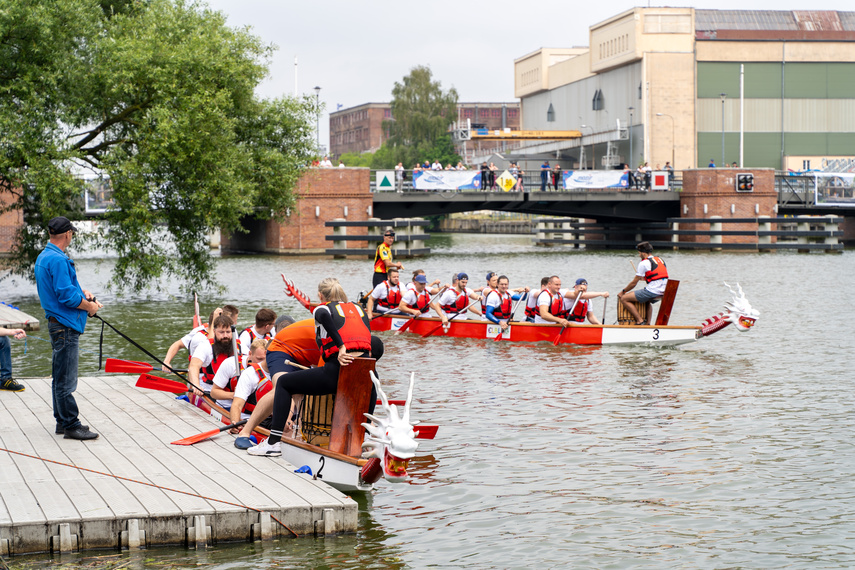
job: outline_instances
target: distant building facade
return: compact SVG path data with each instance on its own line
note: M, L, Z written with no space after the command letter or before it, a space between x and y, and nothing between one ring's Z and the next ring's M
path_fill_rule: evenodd
M330 152L332 157L336 159L345 153L375 152L389 136L383 126L383 122L392 119L391 107L390 103L366 103L358 106L330 113ZM484 127L492 130L505 128L520 130L520 104L516 102L496 103L486 102L458 103L458 120L464 122L468 119L474 127ZM487 154L502 147L502 142L488 141L468 142L467 153L477 152Z
M539 50L515 60L515 94L521 101L523 130L581 130L583 139L525 147L527 153L559 152L563 160L601 168L616 167L619 163L662 165L669 160L678 169L706 166L712 157L718 166L723 161L729 165L740 160L740 129L743 134L743 166L798 170L834 164L855 166L855 22L855 12L815 11L698 10L691 8L634 8L589 27L589 47ZM740 66L744 66L744 99L740 100Z

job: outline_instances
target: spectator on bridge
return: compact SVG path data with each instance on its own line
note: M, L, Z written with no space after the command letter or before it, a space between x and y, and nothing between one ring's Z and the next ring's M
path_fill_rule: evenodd
M482 164L480 167L480 175L481 187L482 191L488 190L490 174L490 169L487 162L482 162Z
M708 165L709 168L716 168L716 166L713 157L712 159L711 157L710 162Z
M541 183L540 192L546 192L547 183L549 178L549 174L551 167L547 159L541 166L540 179L541 177Z
M320 167L325 168L332 168L332 164L328 156L324 156L324 158L320 163Z
M495 189L496 172L498 171L498 168L492 161L489 166L489 185L491 191Z
M623 166L624 175L627 177L627 189L633 188L635 181L632 171L628 164L624 163Z
M431 164L430 169L434 171L439 171L443 170L443 167L441 163L437 159Z
M445 166L444 170L448 171L453 170L455 170L455 168L450 162Z
M669 175L673 175L673 167L669 161L666 161L665 165L663 169L669 173Z
M552 178L552 183L555 190L558 191L561 187L561 183L562 177L560 165L556 164L554 166L551 174Z
M456 168L456 170L460 171L464 171L467 170L466 166L460 161L458 161Z
M395 167L397 193L403 193L404 172L404 168L402 162L399 162Z

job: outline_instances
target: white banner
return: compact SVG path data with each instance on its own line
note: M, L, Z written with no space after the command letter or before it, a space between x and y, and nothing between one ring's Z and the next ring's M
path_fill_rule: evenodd
M855 173L835 173L811 172L815 179L815 200L817 204L825 204L841 206L855 207Z
M563 189L569 189L610 188L628 188L628 178L624 172L620 170L582 170L578 171L563 171Z
M479 170L472 170L470 171L424 171L415 173L413 182L415 190L446 190L469 189L480 189L481 185L481 175Z

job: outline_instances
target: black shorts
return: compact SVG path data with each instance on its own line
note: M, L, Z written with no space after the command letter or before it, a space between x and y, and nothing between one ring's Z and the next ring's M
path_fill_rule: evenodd
M269 372L272 378L276 374L283 372L288 373L300 370L302 368L285 363L286 360L293 362L297 359L285 351L269 351L266 358Z

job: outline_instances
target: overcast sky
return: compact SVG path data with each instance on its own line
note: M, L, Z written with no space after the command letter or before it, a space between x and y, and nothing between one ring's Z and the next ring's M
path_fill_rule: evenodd
M295 56L298 60L297 91L312 94L314 86L321 86L320 99L327 107L321 118L321 143L328 147L328 112L369 102L389 102L393 85L417 65L428 65L445 90L454 86L463 102L492 102L513 101L513 60L543 47L588 46L588 27L635 6L649 6L624 0L584 2L549 0L527 2L500 0L481 2L438 0L415 2L396 0L307 2L280 0L207 0L209 7L227 14L229 26L249 28L263 40L278 47L271 65L269 78L258 90L265 98L295 93ZM806 0L699 0L691 5L702 9L802 10L807 9L854 10L851 0L826 0L817 6Z

